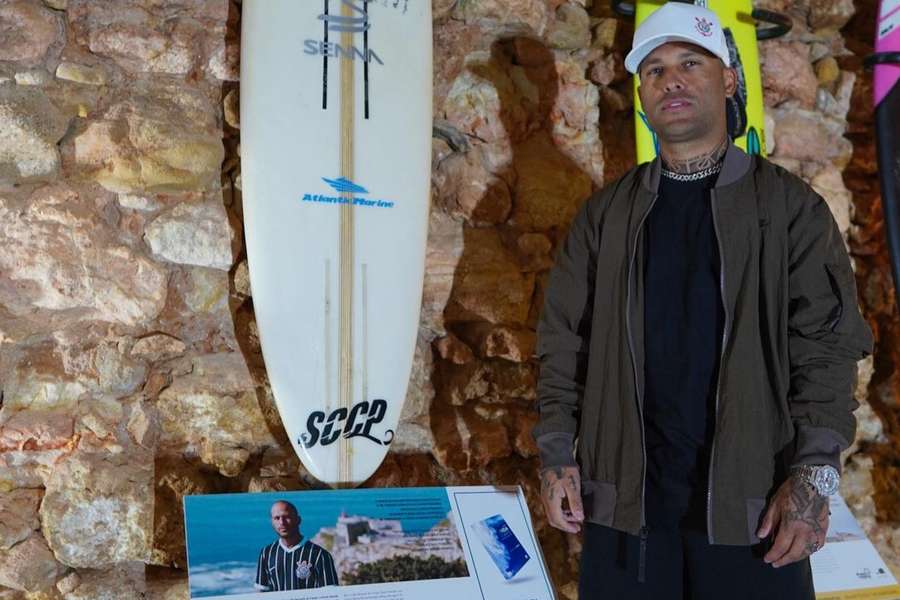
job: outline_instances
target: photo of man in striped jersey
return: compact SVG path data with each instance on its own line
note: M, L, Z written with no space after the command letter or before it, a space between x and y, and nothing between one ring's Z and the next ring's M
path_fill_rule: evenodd
M301 521L300 513L293 504L282 499L273 504L270 511L272 526L279 538L261 550L259 555L255 587L258 591L282 591L315 588L340 584L332 555L326 550L308 539L304 539L299 530Z

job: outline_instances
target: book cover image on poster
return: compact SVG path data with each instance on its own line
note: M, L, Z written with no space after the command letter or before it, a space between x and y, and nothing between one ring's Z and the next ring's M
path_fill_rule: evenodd
M185 498L186 529L190 598L212 598L233 595L383 583L468 578L469 570L445 488L354 490L352 494L335 491L319 491L191 496Z
M505 579L510 580L521 570L530 557L502 515L497 514L471 524L471 528L483 545Z
M533 527L525 499L521 493L480 488L452 488L449 493L458 518L466 549L471 559L470 566L478 591L474 598L484 600L533 600L554 598L553 590Z

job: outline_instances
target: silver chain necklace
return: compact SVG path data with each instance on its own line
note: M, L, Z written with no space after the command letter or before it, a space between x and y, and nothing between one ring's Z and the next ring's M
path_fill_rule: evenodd
M700 180L720 172L723 164L720 162L715 165L706 169L692 173L678 173L662 168L662 172L665 177L678 181L687 182Z

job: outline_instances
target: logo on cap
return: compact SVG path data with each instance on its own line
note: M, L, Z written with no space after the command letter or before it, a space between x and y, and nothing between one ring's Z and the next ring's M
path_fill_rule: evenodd
M696 21L696 28L701 35L708 37L712 35L713 23L704 18L700 17L695 17Z

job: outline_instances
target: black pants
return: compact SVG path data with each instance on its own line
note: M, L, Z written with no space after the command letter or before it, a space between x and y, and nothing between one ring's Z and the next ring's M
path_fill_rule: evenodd
M649 532L646 545L645 583L638 583L639 538L598 525L585 523L579 589L579 600L815 600L812 577L808 558L777 569L761 560L766 550L762 547L710 545L705 533L674 529L654 529Z

